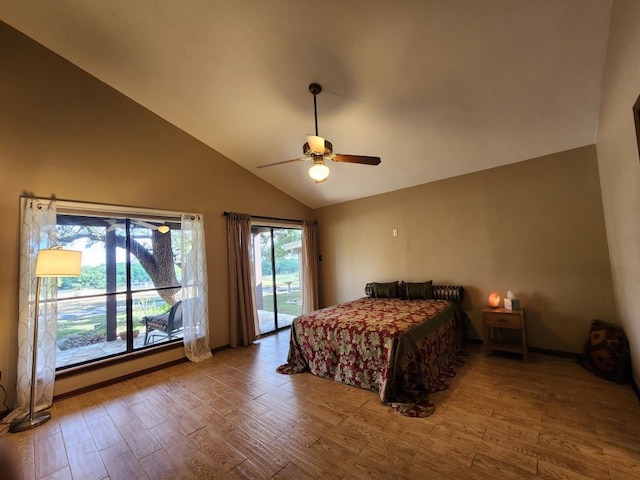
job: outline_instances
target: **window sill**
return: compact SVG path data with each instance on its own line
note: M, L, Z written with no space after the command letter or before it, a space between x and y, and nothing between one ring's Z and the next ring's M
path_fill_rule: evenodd
M146 348L128 353L122 354L117 354L117 356L109 357L99 360L92 360L88 363L66 367L62 367L60 370L56 370L56 379L61 379L103 368L128 362L133 359L143 358L143 357L172 350L183 347L182 338L153 347Z

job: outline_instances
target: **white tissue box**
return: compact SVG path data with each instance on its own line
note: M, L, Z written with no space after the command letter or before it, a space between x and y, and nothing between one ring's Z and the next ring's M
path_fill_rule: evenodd
M505 298L504 301L504 307L505 309L510 311L515 310L519 310L520 308L520 303L519 299L511 299Z

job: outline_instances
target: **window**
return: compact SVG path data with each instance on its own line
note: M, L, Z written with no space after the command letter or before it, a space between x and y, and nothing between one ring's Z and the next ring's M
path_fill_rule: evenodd
M301 257L302 239L301 228L297 228L259 224L253 224L252 229L252 239L253 265L255 281L255 294L260 334L269 333L290 326L294 318L302 314L302 278Z
M179 341L182 337L180 309L171 307L179 305L181 290L181 229L180 214L161 213L132 210L109 211L105 208L98 211L80 208L67 201L57 207L57 226L58 244L65 248L83 251L81 277L66 277L58 279L56 371L146 349L162 344ZM172 311L173 329L161 328L164 320L166 324Z

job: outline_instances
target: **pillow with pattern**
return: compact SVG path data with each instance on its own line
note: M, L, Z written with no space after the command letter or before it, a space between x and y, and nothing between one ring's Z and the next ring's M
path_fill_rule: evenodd
M367 284L368 289L370 292L369 296L376 298L399 298L400 296L399 281L395 281L393 282L389 282L383 283L375 282ZM364 289L367 291L367 288Z
M410 300L425 300L434 298L433 293L433 285L432 280L428 280L430 281L415 283L403 282L401 288L401 293L402 298Z

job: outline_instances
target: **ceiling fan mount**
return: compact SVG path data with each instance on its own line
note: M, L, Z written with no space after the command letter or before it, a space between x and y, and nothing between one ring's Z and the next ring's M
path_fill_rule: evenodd
M381 163L380 157L343 154L333 154L333 144L318 135L317 104L316 97L322 90L321 84L316 83L311 83L308 88L314 99L314 111L315 135L307 135L307 142L303 144L303 151L304 157L300 158L267 164L256 167L261 168L299 161L313 160L313 164L308 173L317 184L325 181L329 174L329 168L324 164L324 160L331 160L337 162L362 164L375 166Z
M314 96L318 94L322 91L322 86L317 83L311 83L309 86L309 90Z

